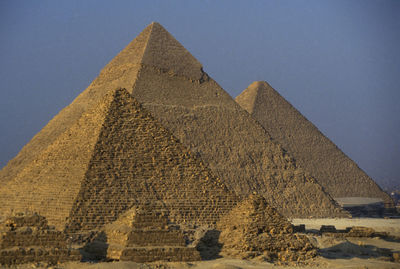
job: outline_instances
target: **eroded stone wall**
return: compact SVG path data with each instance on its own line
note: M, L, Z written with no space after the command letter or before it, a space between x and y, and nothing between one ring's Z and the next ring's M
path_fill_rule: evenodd
M47 221L44 217L34 213L19 213L10 217L0 223L0 264L5 265L11 265L32 262L40 262L55 263L82 259L78 250L71 249L67 244L65 234L52 228L47 225Z

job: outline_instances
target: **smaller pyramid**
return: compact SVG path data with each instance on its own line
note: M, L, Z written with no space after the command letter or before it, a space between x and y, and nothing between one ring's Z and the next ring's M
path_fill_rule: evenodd
M235 99L238 104L247 111L260 123L276 142L281 144L294 158L300 166L304 170L317 179L319 184L334 198L347 197L362 197L379 198L388 203L392 203L391 198L381 190L379 186L331 141L323 134L295 108L267 83L263 81L255 81Z
M185 239L183 234L180 230L172 229L168 226L168 220L166 212L158 212L153 209L157 208L153 203L132 208L119 217L116 221L105 226L105 232L108 244L107 255L108 259L139 262L168 261L193 261L201 259L198 251L193 247L186 247Z
M237 257L247 259L261 256L267 261L285 264L292 262L301 262L313 257L316 255L316 251L306 236L294 233L292 224L272 207L267 202L262 196L256 195L251 195L237 205L229 214L225 216L218 222L217 227L221 232L219 240L223 243L222 254L225 256Z
M0 264L8 266L30 262L46 262L54 264L61 262L76 260L80 260L81 256L78 250L73 250L68 248L65 236L62 232L58 231L53 228L48 226L46 218L35 213L28 213L26 214L20 213L9 217L0 223Z

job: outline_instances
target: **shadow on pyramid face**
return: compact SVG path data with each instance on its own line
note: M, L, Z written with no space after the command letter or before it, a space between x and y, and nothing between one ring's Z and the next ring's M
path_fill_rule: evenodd
M80 250L80 252L82 256L82 260L83 262L88 261L104 261L108 260L107 257L108 244L107 243L107 237L106 232L102 231L98 233L97 233L95 237L83 246Z
M223 257L220 254L223 245L219 240L219 236L220 238L221 231L220 231L213 229L206 231L206 232L200 239L196 247L196 248L199 252L201 257L201 260L211 260Z

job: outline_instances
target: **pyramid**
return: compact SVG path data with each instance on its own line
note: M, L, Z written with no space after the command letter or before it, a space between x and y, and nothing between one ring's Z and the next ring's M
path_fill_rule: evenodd
M294 234L293 227L290 222L267 203L264 197L256 195L251 195L236 206L230 213L221 218L216 227L221 231L219 241L223 244L222 253L225 256L244 258L253 258L261 255L267 261L280 263L301 262L313 257L316 255L316 251L309 240L305 235L298 234Z
M118 87L125 88L164 126L197 157L201 158L228 189L243 197L255 191L260 192L274 207L287 216L297 217L316 216L320 217L343 216L344 213L323 189L316 180L297 167L295 162L278 144L274 143L262 127L224 91L221 87L204 72L201 64L158 23L152 23L108 64L86 90L49 122L20 152L0 173L2 183L18 178L22 178L20 174L27 170L39 155L45 154L64 134L70 128L84 116L87 110L102 98L109 91Z
M378 185L364 172L330 140L323 134L297 110L266 82L253 82L249 87L242 92L236 99L237 103L249 112L267 131L271 136L293 155L299 165L312 175L316 177L318 181L331 196L336 198L343 197L371 197L380 198L389 203L391 202L390 197L380 189Z
M78 250L71 249L69 248L64 234L47 225L47 221L44 217L34 213L23 214L19 213L12 216L8 216L4 221L0 222L0 264L8 266L21 263L34 262L46 262L55 263L76 260L80 260L81 256Z
M107 252L107 258L115 260L128 260L138 262L151 262L160 260L169 261L193 261L201 259L198 251L193 247L186 247L186 243L184 235L182 231L169 227L167 216L161 212L153 211L154 205L152 204L131 208L121 216L114 222L105 226L105 233L108 245Z
M140 105L125 89L117 89L108 93L95 106L84 113L79 120L58 137L14 178L6 182L0 190L0 212L28 210L38 212L47 218L50 224L69 233L79 233L99 229L105 224L115 221L118 216L133 206L149 201L160 201L164 210L170 212L170 220L180 223L212 224L216 222L221 215L229 211L236 203L236 196L227 191L226 187L219 181L201 161L196 158L148 113Z

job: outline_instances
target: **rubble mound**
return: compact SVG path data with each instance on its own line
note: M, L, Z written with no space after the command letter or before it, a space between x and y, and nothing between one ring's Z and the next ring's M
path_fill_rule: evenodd
M263 197L256 195L251 195L239 204L227 215L222 218L217 225L218 229L221 230L220 241L223 245L221 253L223 255L247 259L258 257L267 261L282 264L288 264L294 262L300 263L312 258L316 255L316 250L305 235L298 234L293 232L293 228L290 222L269 205Z
M198 251L193 247L187 247L183 233L179 230L170 228L166 212L157 212L152 205L141 206L135 207L126 212L116 221L105 226L105 232L108 244L107 255L108 259L138 262L169 261L193 261L201 259Z
M65 234L47 225L47 219L35 213L19 213L5 219L0 225L0 264L9 266L10 265L32 262L45 262L53 264L55 263L76 260L80 260L81 256L78 250L70 249L67 245Z

